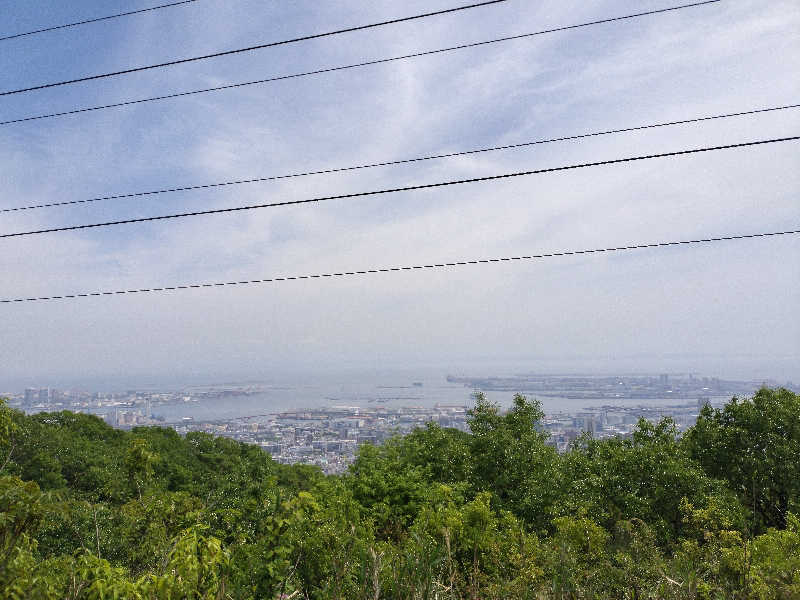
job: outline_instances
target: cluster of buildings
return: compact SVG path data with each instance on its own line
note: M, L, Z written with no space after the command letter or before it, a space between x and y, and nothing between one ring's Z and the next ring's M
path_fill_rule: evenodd
M8 394L2 396L10 398L12 405L30 413L39 412L55 412L65 410L96 413L113 426L118 427L155 424L152 415L152 403L172 400L172 394L155 394L133 391L110 393L89 392L77 390L65 390L46 388L26 388L22 394Z
M0 397L7 398L11 401L11 405L29 413L69 410L75 412L86 412L98 415L111 425L117 427L164 424L164 418L157 415L159 407L167 405L180 405L187 406L186 412L191 413L191 405L204 400L246 396L259 393L260 389L254 386L233 386L217 389L165 392L131 390L120 392L91 392L80 390L62 390L54 388L26 388L23 393L0 393Z
M468 432L468 407L454 404L396 407L378 402L367 407L343 405L240 417L198 419L197 401L258 394L261 390L256 386L228 386L224 388L193 389L176 392L145 392L132 390L118 393L95 393L44 388L28 388L21 394L10 394L11 404L29 412L69 410L96 414L116 428L154 425L171 427L181 434L203 431L259 446L277 461L286 464L300 463L319 466L325 473L340 473L352 463L361 444L380 444L393 435L407 433L430 422ZM668 416L673 418L680 432L694 424L701 408L707 403L721 404L733 395L748 396L761 386L761 382L728 381L691 375L627 376L578 376L521 375L501 378L448 377L449 383L460 383L470 389L524 394L528 397L578 399L597 404L577 411L547 414L541 426L549 433L549 443L563 453L585 431L598 438L630 435L641 417L655 423ZM170 423L155 414L165 405L179 405L178 415Z
M286 464L300 463L318 466L327 474L343 472L354 460L358 447L363 443L380 444L393 435L407 433L430 422L464 431L468 430L466 419L468 406L437 405L433 407L376 407L338 406L240 418L226 421L202 422L187 419L173 427L182 435L192 431L202 431L232 438L238 441L259 445L277 461Z
M437 405L433 407L373 407L339 406L241 418L222 421L197 421L186 417L182 423L170 425L182 435L192 431L201 431L234 439L241 442L258 445L280 463L316 465L329 474L342 472L354 461L359 446L365 443L380 444L393 435L405 434L430 422L468 432L468 406ZM596 438L631 435L641 417L655 424L668 415L674 420L680 432L693 425L703 405L712 401L707 397L701 397L693 403L664 406L601 406L574 413L547 414L541 426L549 433L548 443L563 453L577 438L587 432Z
M26 407L45 407L54 404L60 404L71 399L70 392L65 392L59 389L44 387L46 388L25 388L22 400Z
M632 406L607 405L596 407L591 407L577 413L563 413L547 415L544 421L544 426L550 435L549 442L561 452L565 452L571 443L581 435L587 432L597 439L614 436L625 437L630 436L640 420L644 419L654 424L669 416L674 422L679 432L683 432L695 423L701 409L707 404L718 406L727 399L714 400L706 396L699 396L696 401L683 404L652 406L643 405Z
M430 422L464 431L470 431L467 421L469 406L437 405L433 407L376 407L340 406L252 416L225 420L199 421L185 416L181 422L168 425L183 435L195 430L231 438L241 442L258 445L280 463L316 465L329 474L342 472L354 461L359 446L365 443L380 444L393 435L405 434ZM655 424L665 417L671 417L680 432L693 425L703 405L713 403L709 397L700 397L694 402L664 406L632 406L604 405L580 411L547 414L541 425L549 434L548 443L563 453L578 437L588 432L595 438L631 435L641 417ZM117 413L117 426L164 424L147 418L141 410Z

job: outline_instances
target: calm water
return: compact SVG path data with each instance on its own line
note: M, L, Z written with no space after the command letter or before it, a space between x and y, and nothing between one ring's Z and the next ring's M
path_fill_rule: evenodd
M447 371L409 369L382 372L374 371L354 371L323 375L310 375L276 378L266 381L206 381L194 390L228 388L240 385L258 385L264 392L248 396L203 399L185 403L161 405L153 403L152 412L170 422L177 422L187 416L199 421L223 420L303 409L312 409L338 405L366 407L399 407L418 406L431 407L437 404L471 405L474 390L446 380ZM588 407L607 402L592 400L540 397L544 411L549 414L561 412L578 412ZM176 383L154 383L149 386L141 382L137 385L92 388L104 392L131 389L158 391L186 390L184 394L192 396L192 389ZM678 398L662 399L615 399L612 404L624 406L665 406L684 403ZM503 406L510 406L514 392L485 391L486 398ZM103 408L91 411L100 414L116 409Z
M153 405L153 413L164 417L167 422L173 422L189 415L198 421L227 419L296 410L301 408L312 409L338 405L366 407L400 407L417 406L432 407L437 404L472 405L473 390L461 384L447 383L445 374L424 374L416 373L411 376L407 374L385 374L377 376L350 378L320 378L307 382L262 383L264 392L248 396L205 399L181 404ZM576 412L599 403L592 400L539 397L546 413ZM670 399L617 399L614 404L626 406L662 406L680 404L680 400ZM503 406L511 406L514 392L484 391L486 398ZM421 382L423 386L414 386L412 382Z

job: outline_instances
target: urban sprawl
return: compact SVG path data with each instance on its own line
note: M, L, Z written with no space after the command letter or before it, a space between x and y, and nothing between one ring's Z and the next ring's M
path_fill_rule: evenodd
M162 426L174 428L179 434L200 431L258 445L278 462L289 464L300 463L319 466L325 473L341 473L354 459L359 445L366 443L380 444L392 436L406 433L430 423L467 431L469 405L436 403L431 406L340 405L210 420L197 420L191 408L205 401L253 395L262 392L257 384L168 392L134 391L105 393L30 387L20 394L3 394L17 407L27 412L50 412L64 410L94 413L116 427L129 429L138 426ZM720 405L734 395L749 396L762 385L782 385L791 389L794 385L765 381L729 381L692 375L620 376L601 376L518 375L511 377L448 377L447 382L460 384L472 391L520 393L530 398L559 398L587 401L586 407L580 411L547 413L542 424L550 434L549 442L560 451L566 450L571 442L587 431L595 437L629 436L641 417L654 423L669 415L681 431L692 425L704 404ZM163 405L181 405L184 416L168 421L158 413Z

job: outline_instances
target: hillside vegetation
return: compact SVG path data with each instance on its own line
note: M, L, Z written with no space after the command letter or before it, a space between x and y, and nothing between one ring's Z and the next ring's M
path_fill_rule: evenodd
M431 425L379 447L364 445L347 475L326 477L312 467L279 465L258 448L201 433L181 437L169 429L149 427L120 432L92 416L67 412L26 416L0 403L0 597L12 599L397 599L753 599L800 599L800 397L786 390L761 389L752 399L732 399L722 410L704 408L696 425L680 438L669 418L656 425L641 420L631 439L579 439L572 450L560 456L546 442L539 403L516 396L512 410L503 412L479 396L470 414L471 434Z

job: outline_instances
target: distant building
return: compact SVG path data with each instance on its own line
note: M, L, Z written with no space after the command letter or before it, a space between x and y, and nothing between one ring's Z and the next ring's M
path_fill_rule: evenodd
M602 429L599 418L594 415L580 415L573 418L573 427L580 430L592 433L597 433Z
M280 455L283 450L283 444L277 443L265 443L260 447L265 451L274 457Z

